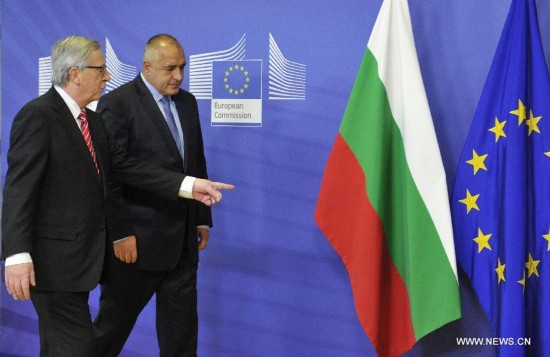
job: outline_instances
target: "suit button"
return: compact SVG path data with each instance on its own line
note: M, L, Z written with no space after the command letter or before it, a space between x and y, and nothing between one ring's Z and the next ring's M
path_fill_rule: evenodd
M104 228L103 226L101 229L102 232L105 232L106 230L105 226Z

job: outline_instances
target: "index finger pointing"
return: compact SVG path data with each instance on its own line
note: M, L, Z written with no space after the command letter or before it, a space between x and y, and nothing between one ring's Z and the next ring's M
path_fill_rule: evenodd
M222 189L227 190L231 190L235 189L235 186L231 184L228 184L220 182L212 182L213 186L217 189L221 190Z

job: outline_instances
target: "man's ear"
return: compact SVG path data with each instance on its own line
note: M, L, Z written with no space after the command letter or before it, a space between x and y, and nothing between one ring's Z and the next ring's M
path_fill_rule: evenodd
M80 69L76 67L71 67L69 71L69 81L74 82L78 84L80 80Z
M144 73L148 73L150 70L151 66L151 62L147 61L149 60L145 60L142 62L143 68Z

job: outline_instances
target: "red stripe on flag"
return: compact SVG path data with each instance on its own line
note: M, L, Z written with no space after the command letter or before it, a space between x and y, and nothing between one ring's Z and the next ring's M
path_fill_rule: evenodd
M408 293L404 282L393 262L388 251L381 220L369 201L366 191L366 180L365 175L355 156L339 132L326 167L315 216L316 222L343 261L349 273L357 313L360 321L376 350L380 356L397 356L411 349L416 341L412 324Z

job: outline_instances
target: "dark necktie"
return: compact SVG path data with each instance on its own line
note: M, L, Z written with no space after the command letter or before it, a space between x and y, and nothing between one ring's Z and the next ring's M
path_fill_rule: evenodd
M85 109L82 109L80 113L78 118L80 119L81 123L81 131L86 144L91 155L97 171L98 175L100 174L95 152L93 145L89 128L88 123L87 115L86 114Z
M176 124L175 119L172 113L170 106L170 97L164 95L161 99L162 104L163 102L163 107L167 124L168 124L170 131L175 141L178 148L179 153L183 158L183 150L182 145Z

